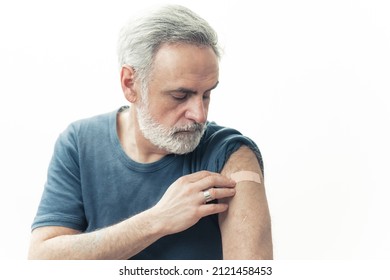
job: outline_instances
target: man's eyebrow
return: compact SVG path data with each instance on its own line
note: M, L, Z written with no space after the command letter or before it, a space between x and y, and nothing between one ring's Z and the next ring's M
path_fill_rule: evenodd
M190 88L180 87L179 88L171 90L168 90L164 92L166 93L179 92L189 94L195 94L198 92L195 90ZM209 89L208 88L205 92L211 91L215 89L218 86L219 82L218 80L215 85Z

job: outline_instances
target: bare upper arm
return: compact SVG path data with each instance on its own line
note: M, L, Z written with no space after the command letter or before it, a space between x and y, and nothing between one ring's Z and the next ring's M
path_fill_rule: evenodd
M245 181L238 182L236 186L236 195L231 198L222 201L228 203L229 207L228 211L219 215L219 220L222 238L224 259L273 259L272 248L272 242L270 217L262 173L256 156L252 150L246 146L242 146L239 150L233 153L225 165L221 173L229 178L232 173L243 170L255 172L260 176L261 182Z

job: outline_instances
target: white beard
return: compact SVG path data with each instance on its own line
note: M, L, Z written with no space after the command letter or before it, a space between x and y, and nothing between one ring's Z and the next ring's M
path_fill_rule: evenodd
M206 129L206 124L195 123L181 127L177 127L167 128L156 122L150 114L147 102L141 102L140 106L136 108L139 127L144 137L157 147L166 151L169 153L178 154L185 154L193 151L198 145Z

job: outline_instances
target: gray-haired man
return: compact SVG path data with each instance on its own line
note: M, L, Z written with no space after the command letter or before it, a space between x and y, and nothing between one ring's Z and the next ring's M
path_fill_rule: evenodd
M72 123L58 138L49 168L47 181L33 226L29 258L64 259L272 259L272 244L270 219L263 181L263 166L260 153L255 143L235 130L219 126L207 120L211 91L217 87L219 76L219 52L216 34L208 23L188 9L180 6L166 6L129 23L121 32L118 50L121 84L125 98L130 104L112 112Z

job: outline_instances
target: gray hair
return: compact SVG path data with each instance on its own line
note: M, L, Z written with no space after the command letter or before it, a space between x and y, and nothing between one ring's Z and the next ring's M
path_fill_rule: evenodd
M131 21L126 25L122 29L119 36L118 47L118 57L119 67L126 65L130 66L136 71L136 77L140 79L143 86L146 86L153 64L154 58L160 47L164 44L184 43L202 46L208 46L212 48L218 58L220 58L220 52L217 35L210 25L202 18L189 9L179 5L169 5L160 8L143 17Z

